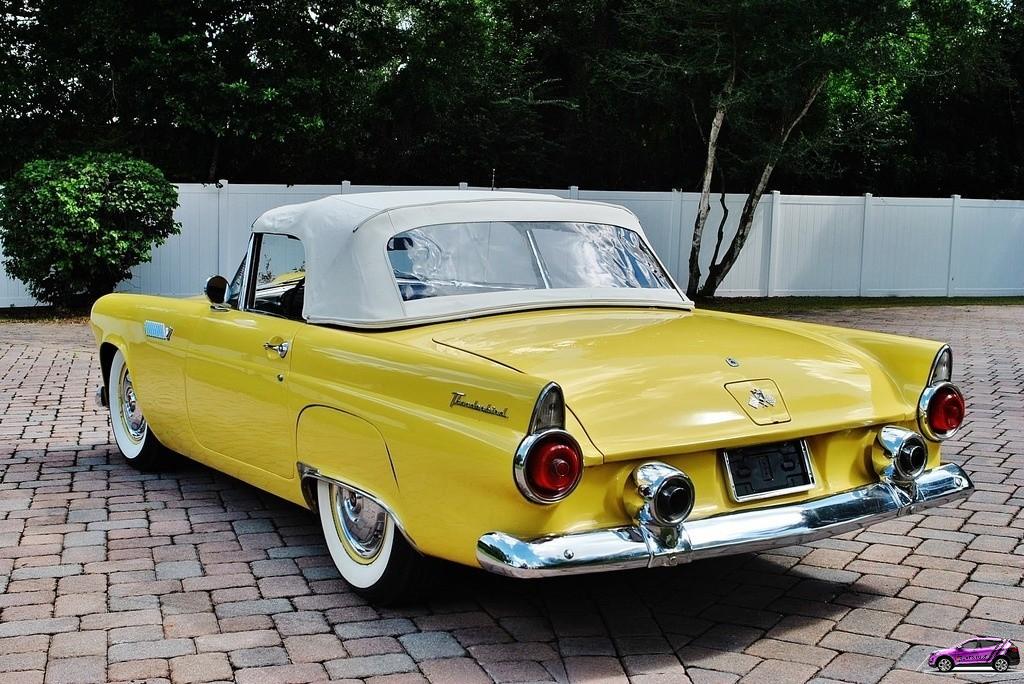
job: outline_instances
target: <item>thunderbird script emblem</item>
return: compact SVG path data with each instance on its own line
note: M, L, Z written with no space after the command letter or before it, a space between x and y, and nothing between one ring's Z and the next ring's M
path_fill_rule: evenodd
M776 403L776 399L773 395L758 388L755 388L750 390L750 396L747 403L752 409L757 409L773 407Z
M508 419L508 407L500 409L489 403L483 404L477 401L465 400L466 396L464 392L452 392L450 407L460 407L477 411L498 417Z

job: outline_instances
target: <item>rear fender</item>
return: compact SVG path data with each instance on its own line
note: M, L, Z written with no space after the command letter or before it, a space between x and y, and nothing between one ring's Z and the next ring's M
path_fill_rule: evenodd
M785 321L785 325L806 335L840 343L859 352L887 374L894 386L901 392L911 411L916 409L917 402L928 381L933 361L944 345L940 342L891 334L790 321Z
M381 433L369 422L353 414L324 406L309 406L300 413L297 425L297 451L304 497L312 509L315 505L315 482L309 482L318 478L349 485L371 495L393 510L398 497L398 484L390 454Z
M404 517L400 509L399 488L390 454L383 436L371 423L353 414L323 406L309 406L300 413L297 429L298 474L303 498L310 509L316 513L318 502L318 485L320 481L346 486L372 499L388 511L397 526L411 545L415 547L416 543L403 522Z

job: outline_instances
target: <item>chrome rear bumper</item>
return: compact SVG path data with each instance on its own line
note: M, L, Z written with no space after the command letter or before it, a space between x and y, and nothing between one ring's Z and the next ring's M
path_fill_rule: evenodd
M500 532L485 533L477 543L477 559L484 569L503 575L524 578L639 568L670 566L702 558L758 551L816 540L859 529L881 521L942 504L968 495L974 486L966 473L956 464L947 464L924 473L913 482L906 485L882 482L811 501L728 514L683 523L671 528L634 525L525 540Z

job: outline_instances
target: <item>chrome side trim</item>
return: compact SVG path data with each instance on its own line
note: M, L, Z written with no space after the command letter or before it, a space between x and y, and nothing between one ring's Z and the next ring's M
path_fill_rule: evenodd
M531 250L545 289L550 289L551 285L545 264L540 254L532 228L525 231L529 245Z
M147 337L168 341L171 337L173 333L173 328L161 322L156 321L146 320L144 323L144 332Z
M360 495L369 499L385 510L411 545L418 550L417 546L399 517L380 497L360 487L353 485L342 480L327 476L322 473L315 467L299 461L296 465L300 482L301 491L307 507L313 512L317 512L317 497L314 483L319 480L348 489Z
M249 303L249 287L255 265L254 264L254 259L256 239L256 234L252 233L249 238L245 258L245 264L239 297L238 310L247 312L250 308Z
M697 559L758 551L816 540L859 529L887 519L916 512L967 496L973 488L971 480L958 465L948 464L923 473L915 482L903 487L885 481L811 501L727 514L679 524L670 538L658 538L638 526L625 526L525 540L500 532L485 533L477 542L477 560L483 568L494 573L523 578L585 573L634 568L671 566Z

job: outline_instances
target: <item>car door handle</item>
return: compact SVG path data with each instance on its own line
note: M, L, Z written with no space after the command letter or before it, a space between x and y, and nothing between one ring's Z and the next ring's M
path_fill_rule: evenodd
M278 354L280 358L285 358L289 350L289 343L285 341L275 344L268 341L263 344L263 348L268 351L274 351Z

